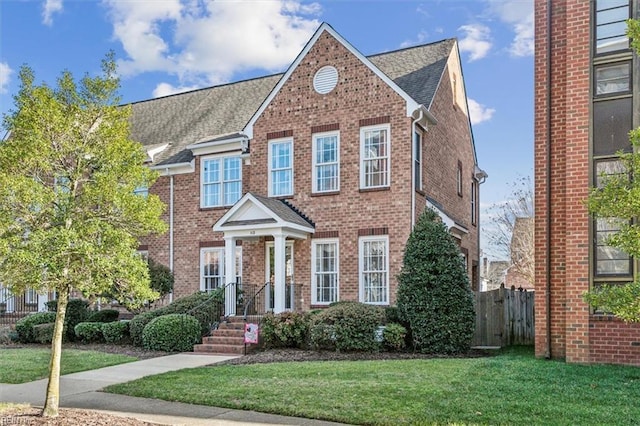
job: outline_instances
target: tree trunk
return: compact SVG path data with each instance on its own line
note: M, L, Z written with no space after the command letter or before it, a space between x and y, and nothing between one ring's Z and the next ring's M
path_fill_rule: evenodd
M64 289L58 293L56 318L51 348L51 354L49 370L49 379L46 394L45 404L42 413L42 417L57 417L59 408L59 394L60 368L62 349L62 344L66 311L69 299L69 289Z

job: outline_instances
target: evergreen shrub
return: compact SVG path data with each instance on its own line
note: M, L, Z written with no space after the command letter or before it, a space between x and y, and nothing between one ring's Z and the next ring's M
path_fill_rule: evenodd
M76 337L76 340L80 341L84 343L99 343L104 342L104 337L102 333L102 322L82 322L77 324L74 329Z
M123 344L128 343L130 339L129 332L129 321L116 321L112 322L102 323L101 329L105 342L111 344Z
M380 344L376 337L377 328L384 323L385 317L384 309L380 307L356 302L342 302L333 305L312 317L310 327L310 345L316 349L327 349L339 351L376 351L380 349Z
M54 333L55 323L50 323L38 324L33 327L33 331L35 342L43 344L49 344L52 342Z
M156 350L168 352L189 352L193 350L193 345L200 342L201 336L201 327L199 322L195 317L184 314L169 314L155 318L146 325L143 331L143 348L151 350Z
M104 310L90 312L89 316L87 317L86 322L98 322L105 323L117 321L119 317L119 311L114 309L102 309Z
M406 244L402 270L398 277L397 303L400 322L409 325L413 348L419 352L448 354L464 352L469 349L475 326L475 317L473 296L459 248L438 216L433 210L427 209L420 217Z
M201 326L201 336L207 334L212 326L212 322L219 321L220 305L223 301L224 292L220 291L214 291L213 293L199 292L178 299L166 306L136 315L130 322L129 332L134 345L139 346L143 344L142 334L146 325L155 318L164 315L177 313L182 314L189 314L197 318Z
M18 335L18 341L22 343L36 343L36 337L33 328L35 325L55 322L56 316L56 312L36 312L38 313L33 313L26 316L17 321L15 328Z
M260 336L265 347L270 348L302 348L306 346L309 328L309 318L307 314L296 312L285 312L276 315L269 313L264 316L260 328Z

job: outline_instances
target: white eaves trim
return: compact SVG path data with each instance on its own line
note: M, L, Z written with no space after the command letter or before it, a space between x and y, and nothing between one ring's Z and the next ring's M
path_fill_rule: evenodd
M353 54L366 66L371 70L406 101L406 116L411 117L413 112L421 106L404 91L391 79L378 68L366 57L362 54L339 34L327 23L323 22L302 50L270 93L244 128L243 133L247 135L249 139L253 139L253 127L255 123L283 86L300 63L317 41L323 32L327 32L335 38L349 51Z
M146 151L149 161L153 162L154 156L163 151L167 148L169 144L165 142L165 144L154 145L148 148Z
M150 169L157 170L160 174L160 176L166 176L182 174L195 173L195 159L189 162L168 164L166 165L161 165L151 166Z
M243 135L241 136L225 139L219 137L213 138L207 138L199 142L187 146L186 148L192 151L193 155L198 156L233 151L242 151L248 142L249 138Z
M250 193L246 193L238 202L213 225L212 230L215 232L219 232L235 234L250 231L250 236L257 236L272 235L276 228L280 233L283 229L288 234L296 238L306 238L306 235L316 232L314 228L310 226L305 226L285 220L282 218ZM255 223L250 225L242 224L235 226L224 225L228 222L232 222L246 220L261 220L268 219L275 221L270 223Z

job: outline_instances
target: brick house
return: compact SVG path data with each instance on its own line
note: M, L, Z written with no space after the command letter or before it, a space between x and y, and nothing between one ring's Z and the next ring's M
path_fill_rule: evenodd
M170 229L167 234L142 240L140 248L155 260L168 265L175 273L174 298L226 284L227 300L235 300L236 281L248 292L248 286L273 285L273 309L277 312L294 307L304 309L321 307L342 299L383 305L394 304L404 247L415 220L427 206L437 210L459 243L473 289L478 286L478 246L479 184L487 177L477 164L457 43L455 39L365 57L328 25L322 24L285 73L232 83L132 104L132 138L146 146L150 166L162 175L149 191L158 194L168 207L165 217ZM302 285L294 302L290 283ZM235 303L228 303L227 314L237 313Z
M536 182L535 187L536 341L535 350L538 357L566 358L567 362L584 363L612 363L640 365L640 324L627 324L612 316L591 310L581 297L587 290L602 283L630 282L638 273L638 261L606 244L605 237L616 230L616 220L590 218L584 202L591 188L596 186L602 173L614 173L616 169L616 152L631 149L628 137L629 130L640 125L640 64L625 35L626 19L639 16L640 3L636 0L550 0L535 2L535 166Z

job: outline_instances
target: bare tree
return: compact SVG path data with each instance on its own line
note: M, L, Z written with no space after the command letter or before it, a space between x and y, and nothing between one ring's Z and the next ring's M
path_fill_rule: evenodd
M513 183L512 190L506 201L495 204L490 208L491 225L485 231L489 244L500 258L510 260L509 273L516 275L518 280L534 285L534 234L533 189L531 178L527 176L520 178Z

